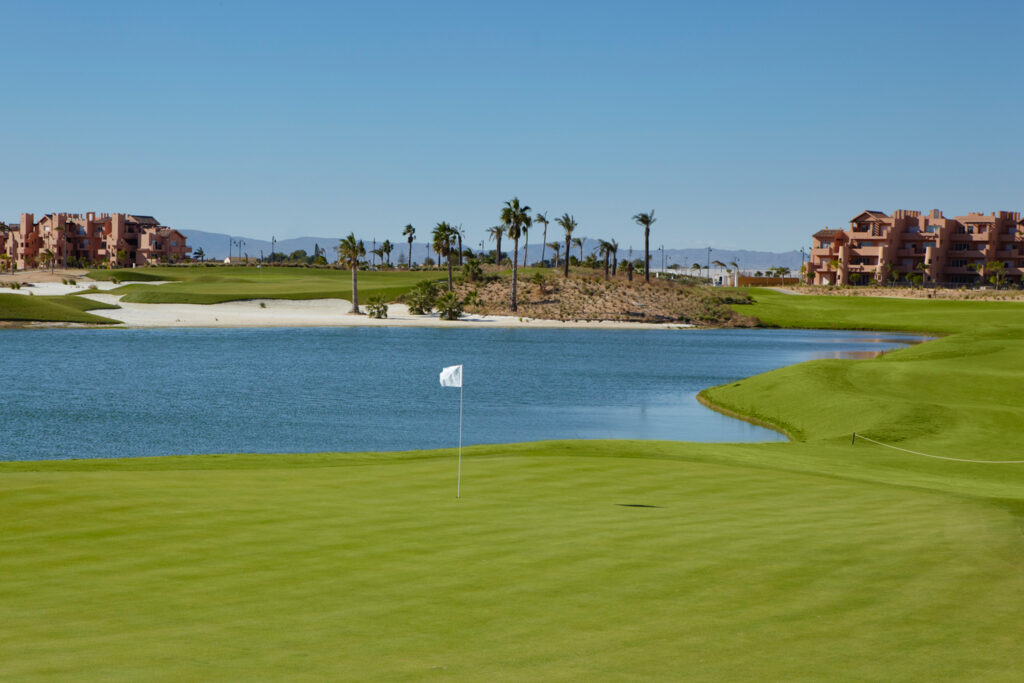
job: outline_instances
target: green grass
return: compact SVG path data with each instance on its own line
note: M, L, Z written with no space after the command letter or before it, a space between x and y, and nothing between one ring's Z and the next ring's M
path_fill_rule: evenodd
M463 500L454 500L455 453L249 455L0 464L0 679L115 679L306 678L513 680L585 679L735 679L1018 680L1024 627L1024 467L935 461L849 440L853 430L924 452L964 458L1024 459L1024 322L1015 304L892 302L754 292L758 303L743 309L773 324L820 326L832 320L948 334L938 340L869 360L813 361L706 391L711 401L791 430L791 443L707 444L624 441L574 441L475 447L466 450Z
M0 320L11 321L60 322L100 324L115 324L119 321L86 312L91 310L110 309L117 309L118 306L94 301L76 296L34 296L0 293Z
M142 284L126 284L111 292L123 296L122 301L134 303L171 303L212 304L230 301L258 299L286 299L351 298L351 272L344 270L268 267L263 268L194 266L190 267L148 267L129 270L91 271L88 276L98 279L146 277L147 281L167 280L172 282L157 286ZM440 279L443 275L438 271L363 271L357 276L361 303L381 293L388 300L393 300L408 291L418 282L425 279Z

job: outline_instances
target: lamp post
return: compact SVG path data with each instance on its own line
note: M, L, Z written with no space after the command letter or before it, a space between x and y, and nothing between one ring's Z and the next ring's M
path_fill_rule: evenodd
M271 262L273 262L273 257L275 252L276 244L276 237L272 235L272 249L270 255Z
M712 251L712 247L707 247L707 276L710 284L711 279L710 272L710 265L711 261L710 256Z
M664 247L663 243L660 247L661 253L661 274L664 275L665 269L665 256Z

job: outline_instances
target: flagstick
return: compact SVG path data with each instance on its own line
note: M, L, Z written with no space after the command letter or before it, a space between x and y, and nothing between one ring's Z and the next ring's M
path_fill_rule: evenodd
M457 499L461 499L461 459L462 437L463 405L463 389L460 381L460 418L459 441L458 468L457 491Z

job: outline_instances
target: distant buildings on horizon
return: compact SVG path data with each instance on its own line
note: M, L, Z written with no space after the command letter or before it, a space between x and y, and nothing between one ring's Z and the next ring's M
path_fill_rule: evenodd
M178 262L186 259L191 249L183 232L162 225L152 216L117 213L111 214L90 212L85 214L55 213L45 215L36 223L32 213L22 213L18 225L0 233L0 253L6 257L5 266L23 269L48 265L45 261L52 260L55 267L132 266Z
M989 214L975 213L948 218L936 209L924 214L918 211L898 210L891 215L869 209L852 218L848 230L826 229L814 233L810 258L806 265L806 280L813 284L855 285L889 281L944 285L977 285L999 268L1006 282L1020 283L1024 270L1024 223L1019 212L1001 211Z

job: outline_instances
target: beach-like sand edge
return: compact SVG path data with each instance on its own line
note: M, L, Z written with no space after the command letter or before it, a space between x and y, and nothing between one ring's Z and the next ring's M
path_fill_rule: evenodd
M687 329L695 326L682 323L661 324L620 321L564 321L526 318L510 315L489 315L467 314L457 321L441 320L437 313L426 315L412 315L405 304L388 303L388 318L375 319L363 314L353 314L351 301L343 299L310 299L306 300L258 299L205 305L195 304L146 304L122 302L120 296L102 291L121 285L109 282L94 282L76 272L76 284L72 285L57 281L63 278L44 273L34 273L32 278L20 277L30 286L10 292L25 295L62 295L74 293L99 302L117 305L118 309L94 311L99 315L120 322L116 327L141 328L343 327L362 326L481 328L515 327L565 329L574 328L599 329ZM55 326L48 324L37 324L32 326Z

